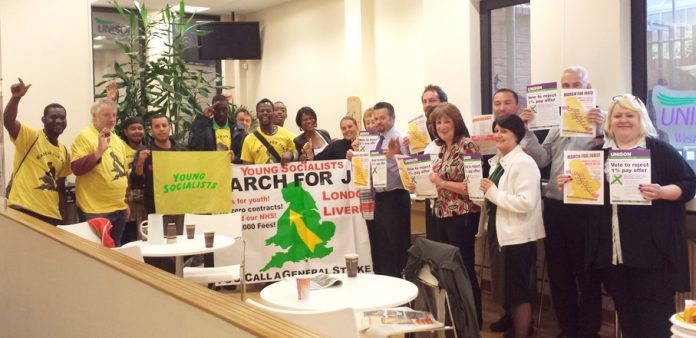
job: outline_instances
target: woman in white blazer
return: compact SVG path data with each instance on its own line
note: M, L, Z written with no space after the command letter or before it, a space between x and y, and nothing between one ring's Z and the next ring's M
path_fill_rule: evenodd
M505 337L527 337L531 323L531 303L534 297L535 283L536 241L545 237L541 210L540 173L535 161L518 145L525 135L524 122L515 115L494 121L493 128L498 154L489 160L491 167L489 178L481 180L481 190L485 195L485 200L482 206L478 237L488 234L489 242L498 247L500 251L500 260L491 262L492 270L504 270L502 280L493 282L502 282L504 304L513 319L513 331L506 333Z

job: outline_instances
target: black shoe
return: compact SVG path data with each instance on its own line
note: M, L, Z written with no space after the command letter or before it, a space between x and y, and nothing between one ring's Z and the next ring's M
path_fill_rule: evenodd
M512 328L513 324L512 321L507 312L505 312L498 321L491 323L489 327L492 332L503 332L507 331Z
M515 336L514 328L509 328L511 329L506 330L503 335L503 338L514 338ZM533 337L535 332L534 326L532 321L532 327L531 325L528 331L528 337Z

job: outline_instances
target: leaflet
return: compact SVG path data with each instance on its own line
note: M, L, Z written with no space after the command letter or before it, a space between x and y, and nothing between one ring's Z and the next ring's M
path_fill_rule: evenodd
M581 204L600 205L604 204L604 184L603 180L604 168L604 151L570 151L568 150L564 152L564 174L572 176L572 180L564 186L563 193L564 203L569 204ZM550 186L546 189L555 189L555 186Z
M531 84L527 86L527 104L534 114L534 119L528 121L528 129L532 131L556 128L560 127L561 121L559 111L559 103L558 86L557 82L548 82L550 83Z
M354 186L359 189L370 189L370 156L369 152L353 152L352 161L351 160L352 168L352 173Z
M377 149L375 149L380 137L379 134L380 133L372 132L361 131L358 136L358 140L359 144L358 149L359 152L368 152Z
M595 91L592 89L563 89L561 92L561 112L562 122L560 136L571 137L595 137L595 125L588 120L587 113L596 106Z
M333 286L338 286L342 285L342 281L327 274L321 273L314 276L310 277L310 290L317 290L322 289Z
M482 164L482 157L480 153L474 153L469 155L463 155L462 157L464 164L465 181L468 187L469 199L473 201L484 201L484 193L480 189L480 182L483 177Z
M427 325L431 325L436 322L433 316L430 312L417 311L406 308L394 308L392 309L386 309L367 311L363 312L362 317L362 323L364 327L368 327L381 324L406 324Z
M437 197L437 191L435 185L430 180L429 175L432 171L432 159L430 155L413 155L411 156L397 158L400 174L404 187L408 187L410 185L415 185L415 195L421 197Z
M492 130L492 127L494 119L494 115L481 115L472 117L471 139L479 146L480 152L483 155L494 155L497 151Z
M427 127L427 119L424 114L420 114L420 115L410 120L408 124L408 134L410 143L409 146L410 151L412 154L422 152L427 146L431 141L431 139Z
M370 153L371 175L373 188L385 188L387 185L387 159L385 155L380 151L371 151Z
M608 160L609 190L610 200L611 204L634 205L652 205L651 201L645 199L639 189L639 184L651 184L650 149L631 149L629 150L609 150Z

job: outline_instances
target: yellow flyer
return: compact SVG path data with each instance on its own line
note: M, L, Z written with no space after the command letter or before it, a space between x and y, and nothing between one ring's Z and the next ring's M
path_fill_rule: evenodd
M185 152L163 151L152 151L154 196L156 212L162 214L209 213L228 213L232 210L231 175L228 151L189 151Z
M356 188L361 189L370 189L370 152L353 152L352 161L352 166L351 170L353 177L353 181Z
M561 103L561 116L562 122L560 135L566 137L595 137L595 125L588 120L587 113L596 106L595 93L593 89L566 89L561 92L562 105Z
M409 149L412 154L422 152L431 141L431 139L427 127L427 119L424 114L420 114L420 115L410 120L408 124L408 133L410 144Z
M564 203L569 204L581 204L602 205L604 202L604 186L603 182L604 176L604 153L601 151L564 151L564 174L572 176L572 180L563 188ZM551 186L546 189L555 189L556 187Z

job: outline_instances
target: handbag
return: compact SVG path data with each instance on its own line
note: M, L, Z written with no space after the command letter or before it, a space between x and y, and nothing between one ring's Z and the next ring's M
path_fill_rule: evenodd
M12 175L7 185L6 190L6 197L9 198L12 185L14 176L21 168L23 163L31 150L38 140L39 136L35 139L35 140L31 145L25 154L20 163L17 169Z

